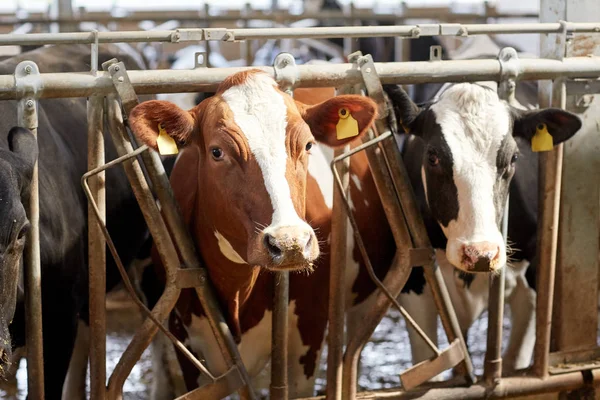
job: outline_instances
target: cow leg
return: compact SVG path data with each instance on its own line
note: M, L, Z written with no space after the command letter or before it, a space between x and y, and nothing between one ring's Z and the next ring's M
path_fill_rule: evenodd
M70 290L64 288L57 284L57 290L43 292L43 342L45 398L49 400L61 399L65 379L71 358L77 332L77 312L76 305Z
M163 333L159 331L153 340L151 349L152 359L153 379L151 391L151 398L155 400L169 400L184 394L187 391L173 345L169 339Z
M506 294L511 313L511 329L508 346L504 355L503 369L505 374L509 374L520 369L526 368L530 365L533 353L535 338L535 318L536 294L534 290L530 288L525 277L525 272L529 263L527 261L513 264L506 272Z
M419 294L413 292L403 293L399 296L400 303L406 310L431 340L434 344L438 345L437 326L437 319L438 313L431 292L426 285L424 291ZM413 365L430 358L434 356L434 352L430 349L414 329L407 323L407 329L411 346L411 350Z
M63 399L67 400L76 399L86 399L86 378L88 362L90 340L89 333L89 326L79 319L75 344L63 390Z

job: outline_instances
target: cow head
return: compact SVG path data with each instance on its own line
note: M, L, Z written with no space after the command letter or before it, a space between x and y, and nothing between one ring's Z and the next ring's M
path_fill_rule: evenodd
M8 135L9 150L0 149L0 377L4 374L5 370L4 366L10 362L11 354L11 340L8 328L14 316L17 300L19 283L21 275L21 260L28 230L30 226L25 209L29 196L29 188L34 165L37 159L37 144L34 136L28 131L22 128L12 128Z
M518 150L514 137L520 136L530 140L536 132L536 127L545 124L556 145L570 138L581 128L581 121L577 116L559 109L524 111L512 107L498 97L496 91L478 84L456 84L445 91L436 102L422 108L416 106L405 92L398 86L387 86L386 90L394 106L397 119L408 133L415 135L423 140L425 145L421 171L422 181L431 215L439 224L447 238L446 257L456 267L467 272L485 272L499 270L506 262L506 249L500 228L510 183L515 171L515 163L518 157Z
M195 146L199 154L198 164L189 173L198 175L198 196L202 196L202 207L219 240L234 249L234 253L240 262L272 269L310 269L319 252L319 245L313 230L305 220L305 207L308 155L315 140L333 146L343 145L357 137L337 141L336 128L341 114L349 112L357 122L359 136L367 130L375 118L376 106L370 99L359 96L338 96L313 106L302 104L278 89L275 81L266 74L255 69L232 75L221 84L216 94L187 112L171 103L163 101L151 101L140 104L131 113L129 120L132 128L140 140L156 150L159 125L181 146Z

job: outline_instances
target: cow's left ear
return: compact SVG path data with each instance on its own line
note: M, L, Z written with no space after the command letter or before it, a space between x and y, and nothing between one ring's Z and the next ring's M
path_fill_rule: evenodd
M356 95L341 95L312 106L309 106L296 101L297 106L300 111L303 118L310 128L316 140L331 147L337 147L345 145L363 135L371 126L377 115L377 110L376 103L368 97Z
M540 110L531 110L525 111L512 108L511 111L513 115L514 121L513 135L522 137L530 141L535 134L539 127L545 126L548 132L552 137L554 146L571 138L581 128L582 123L579 117L569 112L559 109L551 108Z

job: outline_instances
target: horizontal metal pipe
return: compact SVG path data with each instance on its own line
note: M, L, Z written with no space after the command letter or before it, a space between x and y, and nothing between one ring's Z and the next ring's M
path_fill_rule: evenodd
M246 15L241 14L211 15L210 19L212 23L261 20L266 21L286 21L290 22L308 19L314 19L319 21L342 20L346 22L358 19L366 19L380 21L394 21L417 18L422 18L432 13L439 17L443 16L445 20L475 20L489 18L503 19L526 18L539 18L538 13L498 13L494 11L483 13L454 13L448 8L445 13L439 8L425 7L421 8L410 8L400 16L390 13L382 14L355 9L352 16L333 10L329 11L325 10L299 14L290 14L284 11L272 12L252 12ZM162 22L171 20L190 21L205 20L206 16L202 13L198 13L197 9L166 12L135 12L123 17L116 17L106 13L86 13L76 18L49 18L45 16L32 14L25 18L19 18L12 15L0 15L0 25L16 25L26 23L42 24L63 23L95 22L105 24L109 22L125 23L130 22L139 22L149 20L157 22Z
M151 42L196 42L200 40L222 41L268 39L292 39L307 38L320 39L346 37L350 38L367 37L411 37L440 35L445 36L457 36L481 34L506 34L537 33L541 34L560 33L562 29L560 23L525 23L503 24L449 24L408 25L386 26L359 26L263 28L216 29L212 28L204 29L194 28L171 30L98 32L98 43ZM93 44L95 39L92 32L69 32L61 33L7 34L0 35L0 45L84 44ZM567 23L567 32L589 33L600 32L600 22L596 23Z
M499 80L501 68L498 60L461 60L426 62L409 62L375 63L377 72L383 84L412 84L430 82L469 82L491 80ZM201 68L193 70L161 70L129 71L130 78L137 94L176 93L204 91L214 91L225 78L235 73L249 69L247 66L237 68ZM108 73L100 72L96 74L88 73L54 73L40 74L41 88L40 98L85 97L96 94L111 94L114 90L112 81ZM600 57L570 57L561 61L549 59L520 59L519 80L551 80L559 77L568 78L597 78L600 74ZM323 64L321 65L297 65L298 74L297 87L326 87L361 83L362 79L359 71L350 64ZM18 99L19 95L12 75L0 75L0 100ZM274 70L271 66L258 68L274 76Z
M464 400L508 398L520 397L548 393L554 393L576 389L589 385L597 385L600 381L600 370L588 370L549 376L546 380L529 377L512 377L504 378L496 385L490 387L483 384L477 384L467 387L452 387L434 388L430 387L408 391L385 389L387 390L363 392L357 394L356 399L384 399L388 400L397 399L442 400L450 400L459 399ZM310 398L311 400L324 399L325 396Z

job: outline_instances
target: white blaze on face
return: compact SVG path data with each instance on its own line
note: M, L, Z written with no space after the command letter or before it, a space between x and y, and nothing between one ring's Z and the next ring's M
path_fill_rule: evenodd
M291 198L290 187L285 175L287 158L286 145L287 110L282 94L277 90L275 81L267 75L262 73L249 74L244 83L231 87L223 93L222 97L233 113L233 119L247 139L250 150L254 156L262 172L266 189L269 195L274 211L270 227L308 225L300 219L295 209Z
M505 103L500 100L494 91L472 84L457 84L448 89L432 107L437 123L441 126L442 134L450 149L453 162L453 179L457 189L459 210L457 219L450 221L447 227L441 226L448 240L447 257L452 264L459 266L462 259L462 246L482 242L490 242L499 245L499 267L505 263L506 258L504 241L497 225L494 197L494 187L497 177L496 160L501 143L509 133L511 124L509 111Z
M235 263L242 264L246 264L246 262L233 247L229 241L222 235L218 231L214 231L214 234L217 240L219 248L221 252L226 258Z

